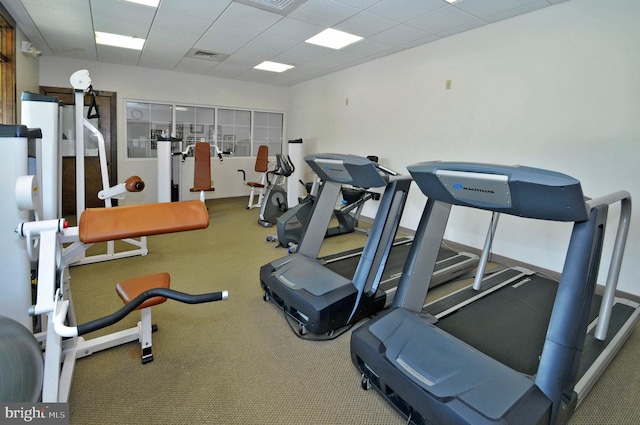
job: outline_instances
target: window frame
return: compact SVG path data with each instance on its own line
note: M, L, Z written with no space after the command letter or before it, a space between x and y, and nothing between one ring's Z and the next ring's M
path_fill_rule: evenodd
M286 114L284 111L232 107L208 105L191 104L183 102L168 102L132 99L124 98L125 124L124 128L125 134L125 160L156 160L156 156L130 156L130 144L135 138L130 137L129 123L136 120L131 118L130 103L138 103L142 105L148 105L167 106L171 108L171 120L169 127L174 135L181 126L189 124L182 121L178 122L176 116L176 108L183 107L209 109L213 109L214 113L213 134L213 140L206 140L224 153L231 153L228 158L251 158L256 156L261 141L254 141L255 129L255 113L277 114L281 116L281 131L279 147L279 151L272 151L271 147L278 142L270 142L270 155L284 152ZM237 141L233 141L234 149L230 149L229 141L223 140L222 127L230 125L220 121L220 110L249 113L249 141L240 141L246 143L249 150L248 154L239 155L235 154L235 145ZM153 150L153 139L149 133L149 150ZM190 142L184 140L181 150L185 150ZM148 122L150 132L152 129L152 121L149 116ZM211 155L215 156L215 149L211 148ZM139 118L141 122L146 121ZM204 125L212 125L207 123ZM233 126L235 127L235 120Z

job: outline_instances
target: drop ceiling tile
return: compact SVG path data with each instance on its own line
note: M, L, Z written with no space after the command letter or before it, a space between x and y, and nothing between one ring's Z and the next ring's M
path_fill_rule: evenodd
M52 44L56 47L51 48L57 52L66 53L77 52L75 53L86 52L94 56L96 55L96 46L92 39L79 38L72 36L59 36L50 39Z
M277 55L300 43L297 41L267 34L262 34L257 37L235 52L234 56L241 58L250 58L261 59L259 61L268 60Z
M47 0L24 0L21 2L25 5L25 9L28 6L37 6L46 7L69 11L80 12L90 12L89 2L85 0L59 0L55 1Z
M407 25L414 27L433 34L441 33L450 29L464 25L479 19L477 17L452 6L446 6L431 12L423 15L407 22Z
M55 39L51 39L50 43L56 47L52 47L53 54L57 56L91 60L97 60L98 58L95 44L92 39L80 38L71 36L73 37L56 37Z
M55 56L67 58L86 60L93 61L97 61L98 59L95 49L93 52L87 51L64 51L54 50L53 53Z
M273 72L253 69L250 69L236 76L235 79L243 81L261 82L269 78L273 75Z
M388 44L383 43L368 39L363 39L344 48L341 50L348 53L361 56L370 56L379 53L393 47Z
M192 16L206 18L214 20L217 19L232 2L231 0L162 0L160 4L159 10L173 11Z
M304 65L320 70L334 69L336 68L355 61L362 59L362 56L348 53L341 50L333 52L314 60L309 62Z
M95 31L105 32L109 33L146 39L150 29L150 27L141 25L137 22L123 19L116 20L103 17L94 16L94 27Z
M91 4L92 8L91 12L95 21L99 20L104 22L124 20L135 23L139 26L149 28L158 9L150 7L136 4L125 1L115 0L91 0Z
M476 28L483 26L488 24L488 22L481 19L477 19L473 21L441 32L438 35L445 37L460 33Z
M181 13L159 9L153 22L152 30L157 29L162 29L169 33L185 33L197 35L199 37L203 33L213 24L214 20L209 18L197 17L192 16Z
M274 57L271 60L282 63L291 63L297 66L326 55L330 53L330 50L319 46L307 43L301 43Z
M181 59L190 49L190 44L188 47L183 44L175 42L167 42L163 40L150 39L146 40L143 51L143 58L145 54L160 55L174 56L178 55Z
M371 36L369 39L391 45L399 45L407 43L429 36L430 34L426 32L410 26L401 24Z
M187 52L199 39L199 34L187 33L179 31L169 31L163 28L157 27L154 24L147 38L147 44L144 45L146 50L146 45L150 42L159 43L164 43L182 46Z
M181 72L196 74L205 74L214 68L216 64L210 61L198 59L190 58L183 58L178 64L175 68L176 71Z
M412 47L410 42L408 47L399 46L393 47L377 54L371 55L369 57L370 60L380 58L394 54L408 49Z
M37 6L36 8L28 4L27 11L33 20L39 23L38 28L43 31L58 32L62 32L66 34L72 34L76 31L86 31L90 34L93 34L92 27L91 16L88 11L68 11L61 9ZM60 25L59 22L65 22L65 25Z
M117 47L101 45L97 45L98 60L113 63L137 66L141 55L141 51L130 49L117 48Z
M506 19L543 8L550 6L548 2L544 0L537 0L539 1L532 2L517 8L512 9L483 18L489 22L495 22Z
M384 0L367 9L367 11L398 22L404 22L421 15L436 10L445 6L445 4L440 0Z
M290 85L313 78L314 76L318 76L322 74L320 70L315 71L311 69L301 68L294 68L282 73L275 74L264 80L263 83L268 84L282 85L286 86Z
M465 11L478 17L483 18L510 10L536 1L537 0L460 0L452 5L454 7Z
M244 70L250 69L257 65L255 59L238 57L234 55L221 62L223 63L231 65L240 66L244 68L246 69Z
M279 36L300 41L304 41L320 32L327 28L326 27L306 22L288 17L287 16L265 31L268 34Z
M239 64L231 63L225 61L215 66L212 70L211 70L206 73L206 75L222 78L232 78L247 71L250 67Z
M380 2L382 0L336 0L338 3L342 3L359 9L363 10L375 4Z
M309 0L289 15L290 18L298 19L307 22L326 27L331 27L345 20L359 12L359 10L350 6L330 0Z
M233 2L220 16L217 22L238 27L251 28L255 31L264 31L283 18L283 16L275 13L269 12L256 8Z
M334 26L333 28L363 37L368 37L397 25L397 22L388 19L375 14L363 11Z
M441 35L437 35L433 34L435 35L429 35L425 37L417 39L413 41L406 43L403 44L399 46L402 50L404 50L422 45L428 43L435 41L443 37Z
M173 70L183 58L183 55L178 55L150 53L143 51L139 61L139 66L156 69Z
M222 53L231 54L243 46L258 35L260 31L252 31L247 29L221 23L215 23L202 37L194 46L199 49Z

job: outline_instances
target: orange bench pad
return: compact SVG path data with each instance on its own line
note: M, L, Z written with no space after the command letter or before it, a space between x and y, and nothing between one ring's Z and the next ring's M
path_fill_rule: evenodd
M209 224L209 215L205 204L197 199L193 201L173 202L123 206L107 208L88 208L82 213L79 223L79 240L84 243L91 243L176 232L206 228Z
M116 285L116 291L117 293L125 304L129 303L139 295L148 290L156 288L170 288L170 276L167 272L162 272L141 277L124 280ZM160 304L166 301L166 297L154 297L144 301L141 305L135 309L138 310Z

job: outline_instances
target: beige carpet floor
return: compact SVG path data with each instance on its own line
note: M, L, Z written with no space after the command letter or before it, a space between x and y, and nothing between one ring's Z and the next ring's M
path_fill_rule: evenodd
M191 293L229 290L229 300L201 305L185 305L171 300L153 308L153 318L159 329L153 336L154 362L141 366L139 345L132 342L77 361L70 400L71 424L391 424L404 424L405 420L374 391L363 391L360 386L360 375L349 359L350 331L335 340L319 342L302 340L291 331L280 310L273 304L264 302L259 282L259 267L287 253L264 239L276 231L257 225L258 210L245 210L246 198L208 201L211 223L209 229L148 237L149 254L144 257L134 257L71 268L73 300L78 321L82 323L111 313L122 306L114 288L119 280L162 271L171 273L173 289ZM640 332L637 328L628 343L572 419L570 424L640 424L640 370L636 364L640 350ZM364 245L365 234L355 233L328 239L323 248L323 254ZM135 312L108 329L86 336L90 338L133 326L140 318Z

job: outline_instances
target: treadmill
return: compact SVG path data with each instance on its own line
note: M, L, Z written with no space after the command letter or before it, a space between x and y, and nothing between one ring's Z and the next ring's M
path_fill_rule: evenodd
M463 251L459 252L441 245L430 284L431 288L463 276L470 272L478 263L479 257L475 254ZM391 303L401 276L403 267L414 238L409 236L403 236L394 240L379 283L379 290L384 291L386 299L384 307L388 307ZM319 259L326 267L348 279L352 277L360 258L362 247L323 257Z
M407 167L428 200L391 309L351 333L351 360L361 372L363 389L374 387L412 424L564 424L626 340L638 321L640 310L637 303L615 297L615 293L631 215L631 200L628 192L622 191L586 202L579 181L566 175L534 168L464 163L426 162ZM429 279L452 204L534 219L573 222L573 229L560 282L521 267L506 268L482 280L480 290L468 288L423 307ZM602 297L595 295L609 205L620 203L620 218L606 285Z
M306 156L305 160L324 182L308 225L296 252L288 256L271 262L261 267L260 278L265 300L276 302L298 325L298 332L302 335L309 333L319 336L334 337L334 332L377 312L391 303L412 238L401 238L394 240L412 180L409 176L400 176L370 160L359 156L331 154L315 154ZM385 187L372 229L363 248L323 258L317 258L343 183L364 188ZM461 254L443 249L434 282L442 282L463 274L474 267L479 258L473 254Z

